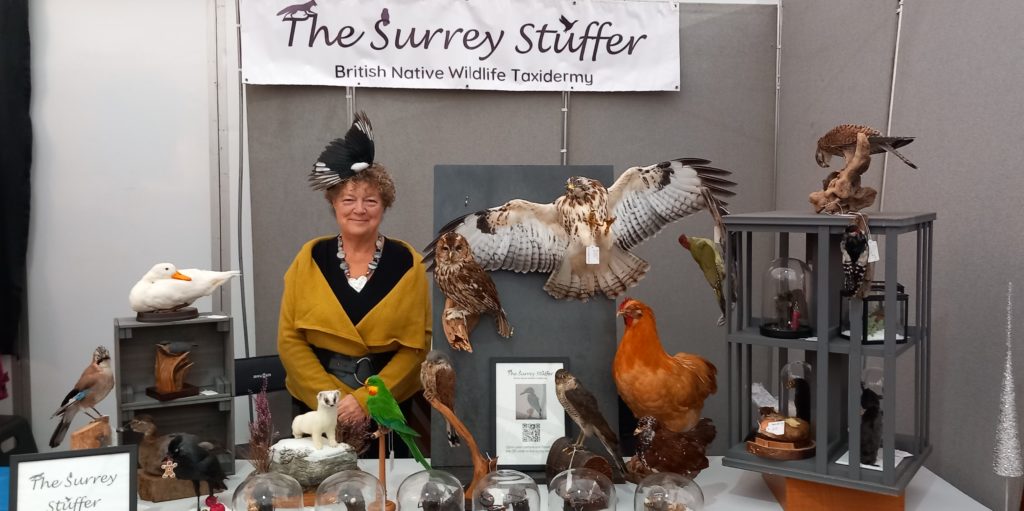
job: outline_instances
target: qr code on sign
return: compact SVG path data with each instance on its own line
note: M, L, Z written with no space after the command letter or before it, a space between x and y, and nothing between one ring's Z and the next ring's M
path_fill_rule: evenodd
M540 439L541 425L538 423L523 423L521 433L522 442L527 443L539 443Z

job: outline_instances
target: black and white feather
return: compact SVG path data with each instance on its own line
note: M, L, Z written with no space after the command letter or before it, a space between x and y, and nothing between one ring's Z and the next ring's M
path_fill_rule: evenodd
M848 296L858 293L867 276L869 252L867 235L856 225L851 225L846 228L841 240L842 266L844 278L842 292Z
M475 258L485 270L509 270L517 272L543 272L552 274L543 288L553 297L586 300L599 292L612 299L638 282L649 268L648 263L628 251L655 234L666 225L705 208L709 199L721 206L720 198L735 195L729 188L736 184L725 178L732 172L708 166L709 160L684 158L652 165L627 169L607 190L599 181L582 177L573 177L567 180L565 194L551 203L541 204L517 199L500 206L470 214L452 221L441 229L439 236L450 231L456 231L468 240ZM598 264L587 264L587 247L598 254ZM433 258L437 239L426 248L426 259Z
M374 161L375 152L372 128L370 121L364 112L355 113L353 123L343 138L339 138L331 141L318 158L309 177L310 185L316 190L323 190L328 189L370 167Z

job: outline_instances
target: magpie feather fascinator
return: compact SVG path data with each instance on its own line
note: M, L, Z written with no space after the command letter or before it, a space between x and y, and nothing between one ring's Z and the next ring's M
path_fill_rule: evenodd
M370 121L364 112L355 113L353 123L343 138L339 138L330 142L320 155L309 176L310 185L316 190L326 190L368 168L373 164L375 151L374 146L372 128Z

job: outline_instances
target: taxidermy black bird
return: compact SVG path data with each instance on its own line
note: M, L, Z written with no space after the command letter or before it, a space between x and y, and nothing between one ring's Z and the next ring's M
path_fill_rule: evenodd
M795 377L790 379L786 383L787 387L793 390L793 402L795 409L795 417L811 422L811 404L810 387L808 383L804 378Z
M858 132L867 135L871 154L877 154L887 151L899 158L911 168L917 169L918 167L903 155L896 150L912 142L915 137L902 137L882 136L878 130L864 125L845 124L834 127L817 141L816 160L820 167L827 168L832 156L843 156L848 162L855 152Z
M876 393L862 385L861 406L862 410L861 421L861 434L860 463L871 465L877 464L877 451L881 446L882 427L883 429L880 398Z
M573 448L581 448L586 437L596 437L611 457L613 463L623 475L629 474L619 447L619 440L617 434L612 430L607 421L601 413L596 398L589 390L582 386L577 378L565 369L559 369L555 374L556 396L568 415L580 428L580 433Z
M110 353L104 346L99 346L94 350L91 363L87 366L74 386L62 401L60 406L50 418L61 416L60 421L53 433L49 442L49 446L54 448L59 446L63 440L75 415L81 410L95 420L102 416L94 407L107 396L114 386L114 378L110 363ZM93 411L97 416L90 415L89 410Z
M869 252L867 235L856 225L849 225L841 238L842 268L844 277L842 291L849 296L858 293L864 282L867 273Z
M200 482L205 481L209 484L210 496L227 489L225 482L227 478L211 445L205 442L201 442L196 435L184 433L173 436L167 446L168 455L177 465L174 469L174 476L178 479L188 480L192 481L197 500L197 510L200 509L199 503L200 495Z

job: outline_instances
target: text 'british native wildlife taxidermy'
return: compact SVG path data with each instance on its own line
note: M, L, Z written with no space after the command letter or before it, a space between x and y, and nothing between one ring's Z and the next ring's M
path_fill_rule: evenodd
M81 410L94 420L98 420L103 416L94 407L107 396L114 386L114 378L110 363L110 353L104 346L99 346L93 351L91 363L83 371L78 380L62 401L59 407L50 418L60 417L60 421L53 433L49 442L49 446L55 448L61 444L76 414ZM91 415L90 410L97 415Z
M151 321L159 321L159 319L146 313L166 313L178 311L187 307L199 298L209 295L232 277L240 275L239 271L214 271L194 269L178 270L172 263L160 263L153 266L132 288L129 295L130 308L139 314L140 319L145 318Z
M366 403L370 417L382 428L396 433L406 445L413 456L425 469L430 470L430 466L416 444L415 438L421 435L410 427L399 407L398 403L378 374L368 377L365 383L369 393Z
M481 314L490 314L494 316L499 335L505 338L512 336L513 330L501 305L496 286L491 278L475 259L471 248L466 239L457 232L450 231L439 236L434 247L435 258L433 271L435 280L446 298L442 319L444 332L453 350L472 352L469 336Z
M607 189L598 181L584 177L572 177L567 180L564 194L552 203L540 204L518 199L454 220L442 228L440 234L455 230L468 240L475 258L485 270L503 270L551 273L543 288L554 298L586 301L599 292L612 299L638 282L648 270L649 264L629 251L654 235L665 225L707 207L706 197L732 196L734 183L724 178L731 172L707 166L710 161L699 159L679 159L649 166L629 168ZM427 258L436 257L437 239L426 248ZM702 194L703 189L711 190L711 194Z
M891 137L883 136L875 129L863 125L844 124L835 127L818 140L815 157L819 167L828 168L832 156L842 156L845 160L845 165L841 170L830 173L823 182L822 190L811 193L809 200L818 213L839 213L856 212L872 205L878 193L873 188L860 186L861 176L868 170L871 155L887 151L897 156L912 168L918 168L895 149L911 143L914 137Z
M589 437L596 437L610 456L612 462L619 470L623 476L627 476L629 472L625 465L619 446L618 435L614 432L601 412L596 397L580 383L578 379L565 369L558 369L555 374L556 396L568 415L580 427L580 434L572 447L574 451L583 447L584 440Z

